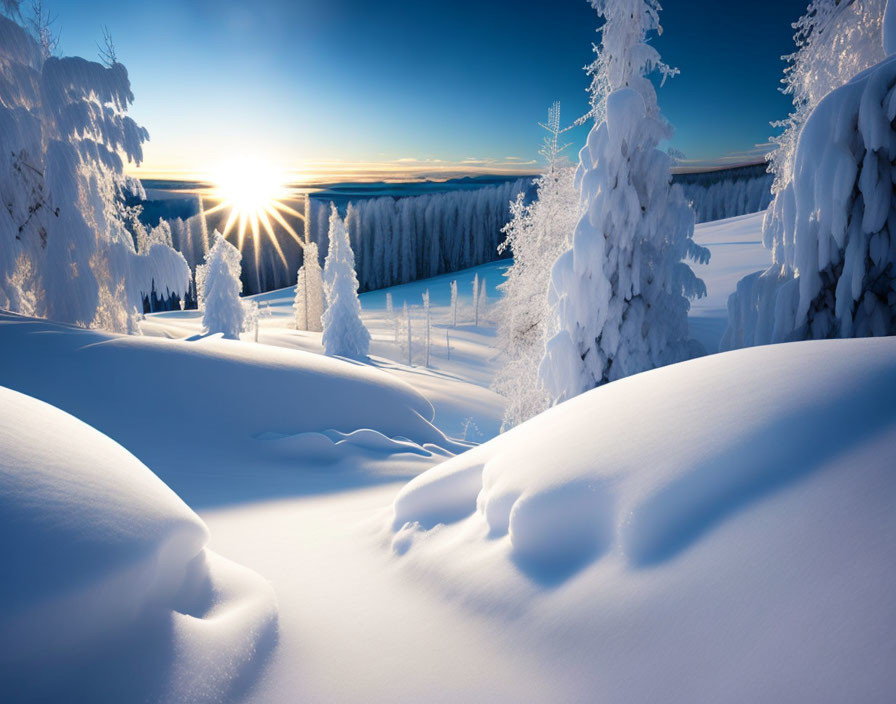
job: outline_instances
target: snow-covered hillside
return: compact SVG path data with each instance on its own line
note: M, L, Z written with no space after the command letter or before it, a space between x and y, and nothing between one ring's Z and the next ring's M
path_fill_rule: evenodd
M399 493L388 521L393 553L409 579L419 580L464 611L486 614L497 632L508 633L557 683L552 701L600 700L626 702L763 701L889 701L896 690L893 598L896 482L893 475L896 450L896 340L891 338L797 343L715 355L630 377L588 392L415 479Z
M434 410L424 397L402 381L375 368L300 351L212 338L189 342L109 334L0 313L0 344L4 350L0 384L40 399L69 412L124 445L165 480L179 476L178 492L192 504L234 500L228 480L232 473L258 472L252 491L259 495L276 494L282 472L327 466L337 470L343 461L356 471L379 470L406 477L467 446L448 439L431 422Z
M0 384L55 406L2 390L0 522L10 536L3 558L23 579L6 583L0 616L4 645L0 690L44 686L43 694L89 682L92 701L569 701L714 701L886 701L896 686L887 664L894 659L891 550L894 540L892 461L896 448L896 344L893 338L800 343L710 356L628 378L587 393L473 449L461 439L483 441L497 435L504 401L487 387L497 366L492 312L473 325L471 302L474 276L484 277L492 301L505 263L361 295L363 321L372 333L371 356L361 363L322 355L320 334L294 330L291 288L264 294L258 345L251 330L236 340L197 338L202 320L194 310L147 316L141 337L108 334L7 314L0 316ZM757 214L698 226L694 238L712 252L710 264L694 266L709 291L690 311L690 329L711 350L725 326L726 300L739 277L768 265ZM429 369L419 355L422 293L429 288L433 305L434 345ZM387 293L395 311L410 303L415 350L407 365L404 321L387 312ZM457 279L460 295L458 325L450 318L450 282ZM49 631L56 650L31 648ZM30 677L52 667L55 678Z

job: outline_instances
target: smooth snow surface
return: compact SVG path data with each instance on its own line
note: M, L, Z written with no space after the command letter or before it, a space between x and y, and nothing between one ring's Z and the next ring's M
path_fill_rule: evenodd
M289 469L320 467L322 455L330 458L331 471L344 461L354 469L382 466L403 477L467 446L447 439L430 421L434 412L427 400L406 383L378 369L305 352L212 338L189 342L101 333L0 313L0 344L4 350L0 384L44 400L75 415L125 446L167 482L172 475L193 477L195 494L179 484L176 491L188 501L215 502L217 482L211 478L232 471L243 473L269 465ZM272 491L259 479L255 491ZM364 438L350 434L364 429Z
M771 264L772 254L762 243L762 226L764 213L760 212L696 226L694 240L711 251L711 258L708 264L692 263L693 272L706 284L707 293L705 297L692 301L688 319L690 335L703 345L709 354L719 350L721 341L726 329L728 318L728 298L736 289L738 281L748 274L767 268Z
M123 337L10 315L0 317L0 382L77 415L135 454L64 415L97 442L61 432L41 413L39 442L30 442L30 414L13 409L15 439L5 444L33 463L60 443L80 480L65 512L36 510L33 517L71 516L74 528L102 544L121 534L134 551L103 551L105 563L69 562L54 547L42 561L32 551L7 563L58 576L59 585L85 574L86 599L113 569L113 556L129 553L138 567L164 536L195 537L213 588L213 600L159 597L150 608L154 629L113 616L127 603L143 603L140 590L102 592L110 610L82 608L91 625L111 629L112 646L78 646L32 681L53 692L90 682L89 702L153 701L290 702L547 701L876 701L892 699L892 559L893 341L847 341L775 347L704 358L610 384L451 460L467 445L444 436L480 441L496 434L504 405L488 388L497 365L492 313L472 325L472 281L485 278L492 301L507 261L361 296L362 320L372 333L371 357L366 365L323 357L319 334L295 330L292 289L257 296L272 312L262 321L259 342L199 338L201 318L194 310L148 316L143 331L174 339ZM725 300L741 276L768 264L759 236L761 215L697 226L694 239L712 250L713 261L698 272L709 290L688 316L712 334L724 325ZM431 290L433 337L431 368L408 364L395 335L395 312L410 303L415 335L422 333L422 292ZM171 583L191 552L183 548L152 563ZM132 510L134 522L116 520L116 534L100 533L94 520ZM208 525L210 553L201 522L139 464L144 461ZM458 326L452 326L451 281L458 279ZM77 610L62 610L52 624L79 623ZM108 445L123 459L110 468ZM137 525L154 527L155 534L133 533ZM278 604L273 631L271 588ZM4 612L4 624L26 612ZM11 552L27 542L7 539ZM20 466L14 481L29 481Z
M524 650L539 653L542 667L556 674L555 701L593 699L612 702L777 701L891 701L896 685L893 599L896 483L896 340L890 338L788 344L715 355L626 378L564 403L480 447L444 463L411 481L397 496L389 521L394 556L410 578L427 584L464 610L490 614L496 631L515 633Z
M270 586L259 576L204 549L209 532L194 512L129 452L83 422L47 404L11 390L0 388L0 529L5 537L0 546L4 577L0 584L0 688L6 701L39 697L54 700L104 700L215 701L242 691L257 674L265 647L276 635L276 602Z

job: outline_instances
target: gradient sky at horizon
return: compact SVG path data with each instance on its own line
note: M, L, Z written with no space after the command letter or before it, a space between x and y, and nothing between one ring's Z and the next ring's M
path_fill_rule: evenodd
M559 99L569 122L587 110L587 79L581 68L592 59L591 42L597 40L598 19L586 0L555 0L551 3L514 0L423 2L416 0L156 0L152 3L115 0L44 0L55 16L63 54L95 57L104 24L111 31L120 60L128 67L136 100L131 114L151 132L144 165L137 173L207 174L218 163L252 154L291 170L345 171L347 177L379 169L429 174L534 169L541 136L538 126L552 100ZM653 40L665 60L682 71L659 91L661 109L677 130L671 145L697 163L719 163L755 156L774 131L768 122L787 116L790 100L778 92L784 54L792 51L792 24L804 10L808 0L757 0L749 3L712 0L666 0L661 18L664 33ZM569 133L574 150L583 142L587 127Z

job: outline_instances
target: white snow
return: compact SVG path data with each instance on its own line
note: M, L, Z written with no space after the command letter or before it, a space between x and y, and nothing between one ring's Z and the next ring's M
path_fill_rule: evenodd
M596 691L604 701L888 701L896 685L891 588L896 572L891 557L896 530L892 457L896 443L896 339L794 343L710 356L620 380L553 408L482 446L431 469L402 488L387 519L395 558L409 578L441 592L461 610L488 614L496 632L513 634L521 649L541 655L541 667L556 674L555 701L590 699Z
M210 532L209 547L246 570L204 551L219 602L198 619L162 610L174 623L195 626L123 649L118 660L89 648L84 655L104 676L82 676L109 688L93 693L95 702L134 699L238 701L585 701L730 701L735 700L886 701L896 685L886 665L893 660L890 551L896 532L892 515L896 356L893 339L802 343L711 356L613 382L472 449L445 436L483 441L498 434L504 401L488 388L497 367L494 315L489 311L473 326L472 282L478 275L495 301L507 261L361 295L362 319L373 335L367 364L325 357L320 334L295 330L292 288L251 298L272 311L260 327L259 342L201 338L201 314L181 310L148 316L142 330L168 339L113 335L10 315L0 317L1 383L70 411L131 451L128 467L144 462L200 515ZM694 266L709 292L689 313L691 332L716 341L724 328L725 302L739 277L768 264L759 214L697 226L694 240L712 250L711 264ZM432 325L431 367L408 365L395 338L395 313L408 303L417 335L423 333L422 293L430 290ZM110 668L130 657L145 658L144 678L111 677ZM277 600L276 637L269 628L270 596L256 574L269 581ZM458 280L458 326L453 326L451 284ZM56 666L58 682L82 682L71 670Z
M42 399L73 414L124 445L166 481L172 473L184 471L194 479L194 488L208 501L216 488L202 486L211 466L220 473L265 463L280 467L316 467L318 462L303 460L309 447L326 447L345 435L361 429L381 435L386 446L395 437L407 442L414 452L385 453L367 438L354 437L340 446L357 469L387 465L397 475L420 469L465 446L449 440L431 424L433 409L426 399L406 383L378 369L296 350L211 338L191 342L101 333L0 313L0 338L4 352L0 384Z
M0 545L0 558L5 576L0 585L0 681L7 700L69 697L129 700L136 696L210 702L233 693L231 687L258 668L264 640L272 638L276 629L276 601L270 586L261 577L206 550L208 530L196 514L127 450L83 422L47 404L14 391L0 387L0 530L6 538Z

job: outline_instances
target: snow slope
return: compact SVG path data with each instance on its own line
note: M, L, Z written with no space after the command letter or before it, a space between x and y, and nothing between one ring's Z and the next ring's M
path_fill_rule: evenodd
M896 341L889 339L802 343L710 356L610 383L455 458L462 421L500 418L500 403L485 387L494 369L493 320L474 328L466 308L456 329L448 319L448 283L457 277L467 307L476 270L391 289L395 308L432 289L437 338L451 334L451 356L436 348L432 370L403 364L383 291L362 295L363 319L373 333L372 358L363 364L321 356L320 335L290 330L291 292L265 293L272 306L255 345L247 332L240 341L128 338L7 315L0 317L0 384L23 390L78 415L135 453L199 514L211 533L207 549L197 538L216 597L209 611L164 595L151 606L175 629L119 631L121 604L142 603L141 591L104 593L111 609L98 624L113 629L117 649L84 648L93 701L125 701L136 688L155 699L269 702L318 701L813 701L889 701L896 690L892 551L895 538L893 458L896 453ZM80 482L69 512L95 541L109 540L92 520L125 506L160 535L187 535L197 518L171 494L118 489L149 473L120 447L121 472L97 463L103 481ZM704 320L707 339L724 325L725 302L737 278L766 265L757 215L697 227L697 241L711 248L714 260L701 272L710 293L691 310L690 324ZM145 331L186 338L199 331L194 312L148 316ZM96 586L121 563L84 561L74 570ZM276 637L265 625L266 592L253 573L268 581L277 600ZM152 568L172 578L191 551L162 555ZM38 561L23 556L21 568L66 574L64 560ZM127 657L144 658L140 678L128 683ZM158 544L132 539L136 565ZM42 443L2 444L22 453L43 451ZM63 668L47 688L81 677ZM57 432L66 448L94 447ZM502 263L485 271L490 288ZM257 637L254 657L241 646ZM51 465L26 453L29 464ZM77 622L77 608L61 615Z
M765 212L760 212L719 221L696 225L694 237L695 242L710 249L711 258L708 264L691 263L694 273L703 280L707 288L707 296L692 301L688 321L690 334L700 342L709 353L717 352L727 325L728 315L727 304L729 296L735 291L738 281L746 275L767 268L771 262L771 252L762 245L762 223Z
M591 699L610 702L777 701L891 701L896 687L893 595L896 485L896 338L794 343L714 355L623 379L575 398L412 480L398 495L388 521L393 553L409 578L427 583L463 610L489 614L497 631L510 632L559 682L555 701Z
M450 437L482 442L498 434L504 411L504 399L489 389L495 369L494 326L488 314L481 316L480 325L474 327L471 301L474 276L485 278L488 298L493 301L499 297L497 287L503 280L503 271L510 265L507 259L466 270L360 295L363 322L372 335L368 363L384 370L418 390L434 406L434 424ZM258 341L266 345L323 353L320 334L294 330L293 287L250 297L262 306ZM140 326L146 336L185 338L201 333L201 314L194 310L159 313L147 316ZM433 323L431 365L425 369L422 345L423 327L422 295L428 288L431 292ZM400 312L405 302L411 309L413 344L411 365L407 365L406 327L386 312L386 292L392 293L394 309ZM458 280L461 305L456 328L449 309L450 282ZM241 340L254 341L254 330L242 334Z
M214 501L216 489L229 494L221 479L233 471L258 473L257 492L277 493L276 485L265 488L264 480L298 469L328 467L332 470L347 467L408 477L466 446L447 439L431 422L433 411L427 400L405 383L373 367L294 350L213 338L189 341L113 335L0 312L0 340L4 363L0 368L0 383L52 404L73 414L125 446L167 482L175 474L180 478L176 491L190 503ZM194 481L187 487L185 475Z
M214 701L245 689L257 673L260 657L276 632L276 601L270 586L259 576L206 550L207 527L175 494L124 448L79 420L47 404L11 390L0 388L0 533L0 560L5 574L0 583L0 691L6 701L38 697L59 700L77 695L81 700L167 700Z
M434 424L448 436L481 443L498 435L506 401L489 389L500 359L495 350L495 323L487 313L478 327L472 324L472 284L475 276L486 280L488 300L495 301L501 295L498 288L511 261L505 259L458 272L361 294L362 320L372 334L369 362L410 384L430 402L435 409ZM761 242L762 212L695 226L694 241L710 249L712 257L708 265L692 264L693 271L706 282L708 297L692 301L689 319L690 333L710 352L717 351L727 323L727 299L743 276L767 268L772 258ZM293 287L250 297L263 307L258 340L263 344L322 353L320 334L294 330ZM144 335L186 339L201 332L201 313L193 310L151 314L140 324ZM431 368L422 367L422 293L430 290L433 322ZM407 365L406 328L386 311L386 293L391 294L396 312L406 303L411 309L414 349L411 365ZM461 307L458 324L455 328L450 308L450 283L457 280ZM245 342L255 339L253 330L240 336Z

